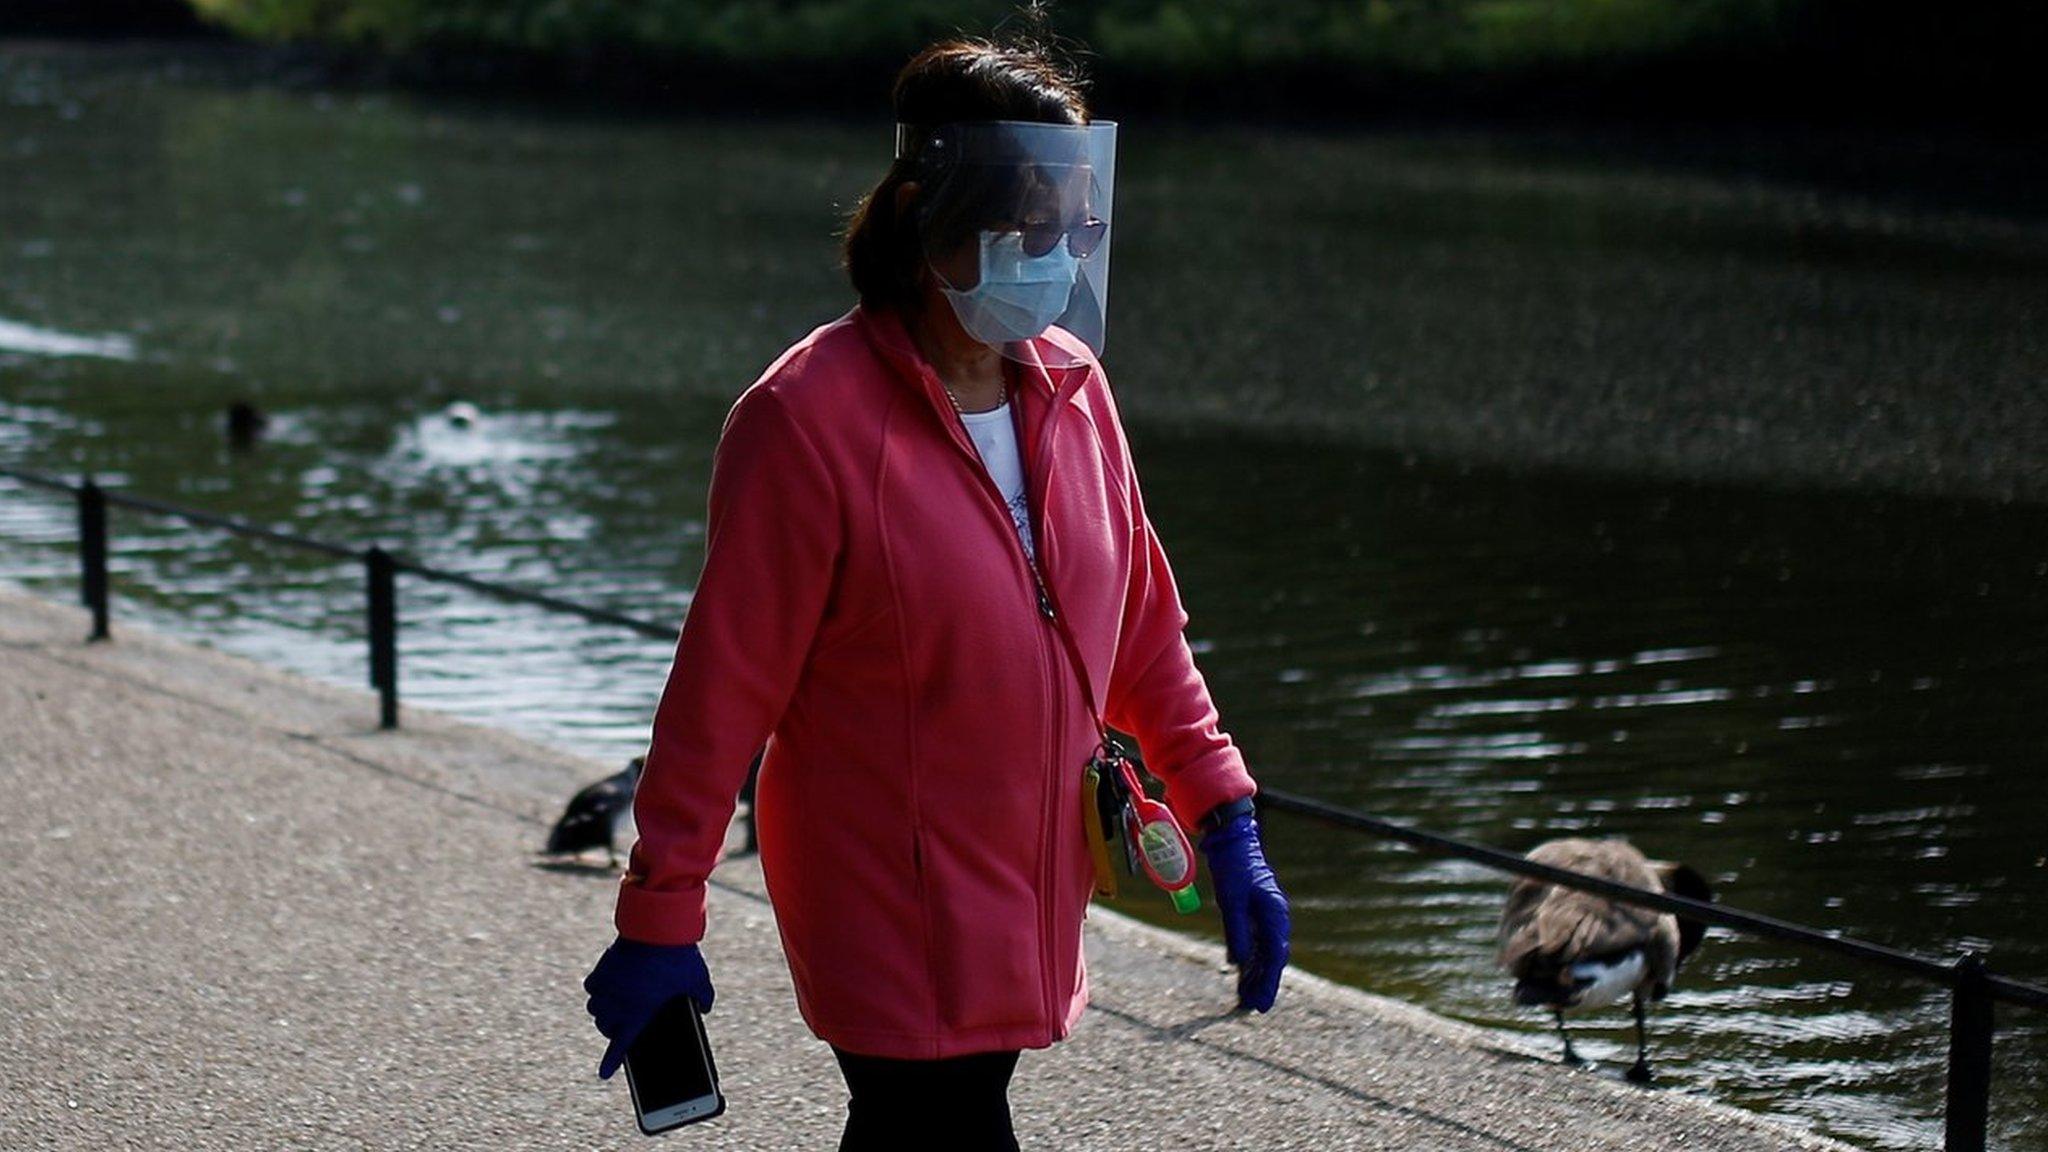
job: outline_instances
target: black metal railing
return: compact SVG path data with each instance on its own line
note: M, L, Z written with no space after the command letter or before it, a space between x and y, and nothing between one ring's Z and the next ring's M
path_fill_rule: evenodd
M2048 988L1991 973L1982 954L1973 951L1948 962L1726 906L1648 890L1539 863L1507 851L1429 832L1363 812L1263 786L1256 800L1261 812L1282 812L1399 843L1428 854L1466 860L1486 868L1585 891L1736 931L1847 958L1950 989L1951 1007L1944 1149L1948 1152L1984 1152L1987 1143L1997 1002L2035 1009L2048 1008ZM76 485L46 474L0 466L0 474L36 486L73 494L77 500L82 598L92 614L91 640L109 639L108 506L126 507L363 562L366 580L370 685L379 692L381 728L398 727L397 576L401 572L629 630L656 639L674 641L677 628L418 563L376 547L358 549L189 507L102 489L88 475ZM750 814L754 782L751 772L741 794ZM756 838L750 815L745 839L750 851Z
M77 485L42 473L0 466L0 474L33 486L72 494L77 499L82 599L94 618L89 640L109 639L108 507L123 507L362 563L365 573L369 683L380 695L380 727L399 727L397 632L399 622L396 579L400 573L468 588L503 599L626 629L654 639L676 640L677 628L428 565L378 547L357 548L200 509L105 489L87 475Z

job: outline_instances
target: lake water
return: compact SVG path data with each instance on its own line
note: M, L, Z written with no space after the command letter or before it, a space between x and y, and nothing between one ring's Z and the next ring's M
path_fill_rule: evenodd
M1553 834L1619 834L1707 873L1729 904L1942 957L1985 947L2000 972L2047 978L2048 505L2005 499L1887 495L1877 432L1757 438L1774 475L1856 479L1828 461L1871 456L1874 481L1834 493L1674 480L1693 436L1725 462L1742 429L1868 384L1875 427L1917 411L1884 390L1982 379L1991 393L2044 379L2035 321L2048 297L2048 245L2024 218L1903 212L1861 231L1867 201L1796 182L1542 154L1484 138L1181 131L1156 140L1130 129L1122 159L1110 356L1154 519L1175 563L1194 642L1227 726L1268 783L1519 851ZM700 560L709 455L727 403L783 345L848 306L830 248L835 220L882 167L888 126L542 111L382 94L243 86L161 64L0 50L0 459L354 542L656 620L681 621ZM1755 1108L1881 1149L1938 1144L1948 1008L1941 992L1848 964L1716 931L1653 1021L1653 1053L1665 1086ZM1269 849L1295 903L1301 966L1491 1027L1542 1034L1548 1021L1512 1007L1490 960L1500 878L1274 815ZM609 761L640 751L669 646L411 580L401 587L403 695ZM116 614L349 685L364 681L359 570L305 553L116 512ZM76 595L68 506L0 479L0 579L56 598ZM1993 1124L2002 1149L2048 1147L2048 1028L2038 1014L2001 1009ZM2030 466L1971 434L2033 418L2017 404L1975 408L1892 478L1960 472L1991 497ZM1624 1013L1579 1026L1581 1048L1615 1076L1633 1053ZM220 414L243 395L260 401L273 425L257 451L228 451ZM1692 391L1732 380L1757 406L1679 419ZM1611 403L1559 397L1557 379L1592 375ZM443 410L460 399L482 414L462 429ZM1163 899L1123 906L1171 924Z

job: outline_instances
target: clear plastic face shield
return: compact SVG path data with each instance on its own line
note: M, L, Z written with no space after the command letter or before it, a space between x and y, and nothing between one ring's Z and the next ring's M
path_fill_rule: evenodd
M965 330L1011 359L1058 368L1071 368L1102 352L1106 322L1116 124L1109 122L1075 125L1012 121L964 121L931 126L897 125L897 158L911 160L920 189L912 208L928 267Z

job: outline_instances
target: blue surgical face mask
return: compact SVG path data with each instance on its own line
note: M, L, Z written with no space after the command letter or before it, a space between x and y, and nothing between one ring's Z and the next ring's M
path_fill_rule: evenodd
M941 286L963 327L979 341L995 346L1039 336L1066 312L1079 270L1079 262L1064 243L1056 243L1046 255L1034 257L1024 253L1021 233L982 231L979 236L980 280L974 288L963 291Z

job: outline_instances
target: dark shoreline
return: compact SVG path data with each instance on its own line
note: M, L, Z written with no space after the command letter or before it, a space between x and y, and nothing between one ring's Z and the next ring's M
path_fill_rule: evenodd
M1442 124L1539 131L1557 126L1580 132L1603 127L1681 136L1697 130L1817 132L1882 138L1959 135L2017 146L2048 141L2048 128L2012 98L2030 91L2025 82L1992 75L1889 77L1856 64L1731 48L1702 48L1659 56L1525 68L1488 74L1403 72L1314 63L1241 70L1202 65L1168 68L1106 60L1083 49L1074 52L1099 112L1180 123L1329 128ZM399 53L316 41L265 44L203 25L130 34L22 29L0 22L0 49L28 44L42 50L84 49L144 58L178 58L212 67L229 80L470 95L627 114L698 111L833 114L850 107L885 106L898 56L851 55L799 60L682 57L618 44L554 51L428 43Z
M1105 118L1142 119L1169 131L1217 130L1494 136L1558 158L1605 158L1718 176L1763 176L1915 207L1974 210L2021 219L2048 219L2048 123L2014 110L1991 118L1954 115L1931 107L1923 115L1887 118L1780 101L1784 94L1758 89L1747 105L1678 98L1721 62L1702 58L1643 88L1645 68L1579 78L1544 74L1506 82L1344 88L1312 73L1241 86L1224 96L1189 79L1112 74L1094 83L1097 111ZM541 114L600 115L630 119L731 115L866 122L886 113L893 61L850 61L798 69L705 62L662 62L645 57L425 51L393 56L320 44L260 44L207 30L187 36L0 36L0 58L10 52L164 64L181 73L228 85L393 93L519 108Z

